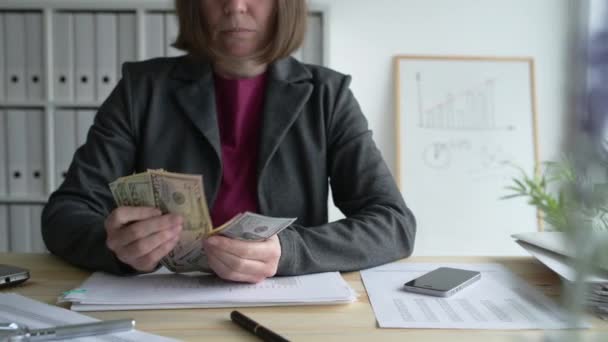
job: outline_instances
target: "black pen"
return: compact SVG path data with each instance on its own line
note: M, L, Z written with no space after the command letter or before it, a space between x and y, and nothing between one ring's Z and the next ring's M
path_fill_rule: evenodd
M259 337L264 341L271 342L281 342L290 341L256 322L238 311L237 310L231 312L230 316L232 321L241 327Z

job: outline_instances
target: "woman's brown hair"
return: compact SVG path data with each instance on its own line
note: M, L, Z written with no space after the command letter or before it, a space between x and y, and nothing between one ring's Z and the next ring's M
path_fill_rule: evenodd
M256 58L263 63L269 63L288 56L300 47L304 39L306 29L307 11L306 0L277 0L277 11L273 27L274 33L269 45ZM179 24L179 33L173 47L186 51L197 57L214 59L218 55L209 47L209 36L204 28L203 17L200 4L201 0L175 0L175 6Z

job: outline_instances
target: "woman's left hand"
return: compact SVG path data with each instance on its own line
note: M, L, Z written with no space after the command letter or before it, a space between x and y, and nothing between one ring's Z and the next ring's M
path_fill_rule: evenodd
M242 282L257 283L276 274L281 253L281 245L278 236L275 235L264 241L244 241L233 239L227 237L216 235L203 240L203 247L208 258L209 265L214 272L220 277L227 280Z

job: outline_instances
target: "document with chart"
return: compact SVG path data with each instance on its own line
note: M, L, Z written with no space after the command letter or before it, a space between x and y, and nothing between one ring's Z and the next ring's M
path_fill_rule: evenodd
M587 328L591 325L582 322L573 325L566 312L543 294L523 281L499 264L455 264L417 263L393 263L362 271L361 275L380 328L490 329L511 330L522 329L554 329ZM481 272L481 279L450 297L444 298L412 293L403 290L404 283L442 266L472 270Z

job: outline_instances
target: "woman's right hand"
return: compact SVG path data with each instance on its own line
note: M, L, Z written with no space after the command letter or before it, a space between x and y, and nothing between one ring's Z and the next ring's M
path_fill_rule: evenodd
M142 272L149 272L154 270L162 258L168 254L175 246L179 239L182 228L183 218L175 214L167 214L163 215L159 209L148 207L118 207L106 218L104 226L107 234L106 243L107 247L116 254L119 260Z

